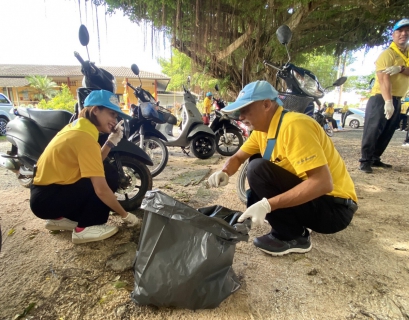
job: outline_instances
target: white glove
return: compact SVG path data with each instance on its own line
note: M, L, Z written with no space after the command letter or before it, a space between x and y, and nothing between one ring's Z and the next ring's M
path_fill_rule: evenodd
M128 213L126 217L121 219L123 220L123 221L127 223L128 226L132 227L138 224L139 220L134 214Z
M391 76L392 76L401 72L402 69L401 66L392 66L387 68L382 72L388 74Z
M257 202L251 206L239 217L238 222L243 222L246 218L251 218L252 222L252 227L262 226L264 222L266 215L271 212L271 207L267 199L263 197L263 199Z
M122 138L123 136L123 131L124 129L122 125L124 121L125 120L121 120L114 128L115 132L112 132L108 137L107 141L109 141L116 146Z
M229 176L225 172L221 171L218 171L214 173L209 177L208 182L209 187L214 187L225 186L227 185L229 180Z
M394 107L392 101L393 100L387 100L385 101L384 110L385 117L388 121L391 118L394 112Z

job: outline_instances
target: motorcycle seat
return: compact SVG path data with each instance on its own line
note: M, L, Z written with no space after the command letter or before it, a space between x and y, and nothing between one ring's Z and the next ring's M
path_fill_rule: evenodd
M61 130L64 126L68 124L73 114L64 110L43 110L28 108L19 107L17 111L19 115L30 119L36 122L40 126L48 129L57 130Z

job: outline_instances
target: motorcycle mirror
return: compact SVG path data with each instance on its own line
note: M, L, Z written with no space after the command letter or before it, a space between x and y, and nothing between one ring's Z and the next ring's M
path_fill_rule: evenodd
M79 29L79 38L81 45L86 46L88 45L89 41L89 34L86 26L82 24Z
M214 88L215 88L216 91L219 91L219 87L217 83Z
M276 32L276 35L278 39L281 44L286 45L290 42L292 37L292 33L290 29L287 25L283 25L279 27Z
M131 67L131 69L135 75L139 76L139 71L140 73L138 66L136 64L132 64Z
M347 77L344 76L336 80L333 84L334 87L335 85L335 87L343 85L347 80Z

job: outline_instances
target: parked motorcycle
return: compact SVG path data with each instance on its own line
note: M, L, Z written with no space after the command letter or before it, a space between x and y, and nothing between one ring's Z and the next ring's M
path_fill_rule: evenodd
M224 156L231 156L236 153L243 144L243 140L244 141L240 127L235 123L235 121L229 118L228 115L221 113L221 111L225 106L225 104L221 97L215 98L214 96L215 117L211 122L209 126L213 131L215 133L216 151L220 154ZM217 84L215 87L216 92L220 91Z
M282 25L277 29L276 34L279 41L287 49L288 61L280 68L267 61L263 61L264 65L277 70L277 77L276 88L279 88L280 80L284 81L286 88L285 92L279 91L279 96L283 103L283 108L292 111L310 114L314 107L313 100L319 105L321 105L319 99L323 97L326 91L329 87L323 89L320 84L316 76L310 71L306 69L298 67L290 63L291 58L287 46L291 39L292 33L288 26ZM247 203L246 190L248 189L247 176L247 172L248 160L241 167L236 183L236 188L239 198L243 203ZM334 82L332 86L340 86L348 79L345 77L341 77Z
M322 109L314 112L313 117L320 125L324 130L329 137L332 137L334 133L333 129L329 124L329 120L324 114L323 116L324 109Z
M136 144L148 154L152 161L153 165L150 170L153 178L158 175L163 171L166 166L168 161L169 153L164 141L168 139L159 131L155 127L156 124L168 123L172 125L176 124L177 120L169 111L159 106L159 104L150 93L142 88L142 83L139 77L140 82L140 86L136 88L129 83L126 84L134 90L134 94L140 103L139 106L132 105L131 107L133 119L129 121L130 129L130 136L128 140ZM139 67L134 63L131 68L135 75L139 76Z
M116 85L114 76L103 69L96 67L94 63L89 61L84 61L78 53L74 52L75 56L82 65L81 71L84 76L83 82L85 86L77 89L77 102L74 114L61 110L42 110L18 107L18 116L7 124L7 139L12 145L11 151L6 154L0 154L0 165L16 173L18 180L23 187L30 187L34 177L35 164L50 141L63 127L77 118L79 113L83 108L84 101L91 91L102 89L115 92ZM146 153L137 146L128 141L126 137L129 133L129 128L125 125L124 132L124 138L109 153L105 161L116 167L119 173L119 187L116 193L118 200L126 211L132 211L139 207L146 192L152 189L152 177L146 165L152 165L152 161ZM79 31L79 38L82 45L87 46L90 38L86 27L82 24ZM108 133L99 136L98 142L102 145L107 141Z
M169 146L180 147L185 154L189 156L189 148L197 158L204 159L210 158L216 152L215 141L215 134L209 127L203 124L202 116L196 106L196 98L191 93L189 89L190 83L190 77L188 77L188 87L184 87L184 103L182 107L182 112L183 118L180 135L177 138L170 134L168 126L166 123L157 125L156 127L167 139L165 145Z

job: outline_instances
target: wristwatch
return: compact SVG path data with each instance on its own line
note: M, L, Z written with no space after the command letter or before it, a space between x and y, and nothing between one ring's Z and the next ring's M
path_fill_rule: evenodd
M115 147L115 146L111 141L107 140L105 143L105 145L107 145L110 149L111 147L111 149Z
M405 71L406 67L405 66L401 66L401 69L399 73L403 73Z

